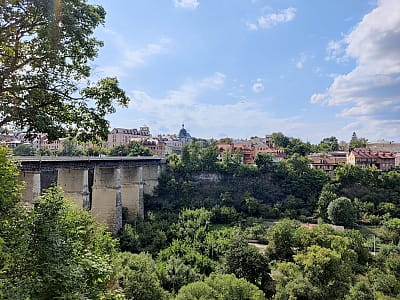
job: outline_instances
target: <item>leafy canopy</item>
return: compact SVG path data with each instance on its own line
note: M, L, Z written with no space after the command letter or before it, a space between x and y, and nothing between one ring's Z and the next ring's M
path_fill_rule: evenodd
M125 107L130 100L118 86L117 78L105 78L95 82L90 82L91 68L88 62L96 57L102 42L91 36L97 26L104 23L105 11L101 6L89 5L86 0L0 0L0 126L11 125L26 129L30 138L39 132L47 133L51 140L68 134L77 135L82 140L105 138L108 133L108 122L105 118L106 114L115 112L114 102Z

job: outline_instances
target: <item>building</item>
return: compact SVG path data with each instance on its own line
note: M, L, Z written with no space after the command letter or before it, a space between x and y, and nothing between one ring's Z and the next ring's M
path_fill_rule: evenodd
M149 128L145 125L141 127L140 126L139 130L135 129L118 128L114 128L110 133L108 136L107 143L107 148L111 149L115 147L116 146L126 145L130 143L131 141L135 141L142 142L142 141L151 137Z
M271 148L265 144L261 144L255 145L248 141L243 141L245 142L241 142L229 144L223 144L217 145L218 151L218 160L221 161L223 160L224 152L229 150L232 158L239 152L242 154L241 160L243 164L254 164L256 158L258 154L271 154L273 158L273 162L278 162L286 158L285 152L281 149Z
M275 148L265 145L255 145L257 146L253 146L254 152L254 158L256 158L258 154L268 154L272 156L272 161L276 163L286 158L286 155L284 150L282 149Z
M358 166L364 168L376 167L378 170L385 171L390 170L395 168L396 160L396 153L392 152L376 151L366 148L355 148L348 154L347 159L347 163Z
M326 153L315 153L308 155L309 160L310 159L309 167L315 169L320 169L324 171L328 176L333 176L334 174L334 169L339 165L335 160L333 156Z
M150 138L142 141L141 145L148 148L155 154L153 155L161 156L165 156L166 152L166 146L165 142L155 139Z
M372 142L367 144L367 148L368 148L374 151L394 152L399 152L400 154L400 143L395 143L394 141L390 141L380 140L381 141Z
M184 124L182 124L182 127L179 132L178 135L179 140L181 141L183 145L190 144L193 140L193 139L188 131L184 128Z

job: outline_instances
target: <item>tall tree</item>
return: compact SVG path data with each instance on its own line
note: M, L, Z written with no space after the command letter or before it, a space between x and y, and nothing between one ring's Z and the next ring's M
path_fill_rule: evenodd
M287 147L289 144L289 138L282 133L280 132L276 133L272 133L271 136L271 140L274 147L283 148Z
M103 138L107 136L109 123L105 118L106 114L115 112L114 102L123 106L127 105L129 99L119 87L117 78L105 78L95 82L89 82L91 68L88 62L96 57L102 42L91 36L97 26L104 23L105 11L101 6L87 4L87 0L0 0L0 126L13 125L27 130L29 138L40 132L47 133L51 140L67 134L78 135L80 140Z
M352 227L352 226L356 219L356 213L351 200L345 197L341 197L332 201L328 206L327 213L329 218L334 224L338 225L342 225L348 227Z
M320 143L318 147L319 147L320 151L335 151L339 150L339 145L338 140L335 136L331 136L331 137L324 138Z
M32 156L36 154L36 150L31 145L27 144L22 144L18 146L13 150L14 155L19 156Z
M354 132L353 132L349 145L349 149L360 148L365 148L367 144L368 140L365 138L358 138L356 133Z

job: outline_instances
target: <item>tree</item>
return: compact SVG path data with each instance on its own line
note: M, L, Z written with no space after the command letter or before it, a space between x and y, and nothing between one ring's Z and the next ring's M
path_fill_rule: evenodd
M85 0L62 0L58 1L42 0L23 0L7 1L1 1L0 24L0 126L11 125L26 129L29 139L39 132L47 133L50 140L69 134L73 136L77 135L80 140L107 138L109 122L105 118L106 114L115 112L114 103L126 106L129 99L119 87L117 78L104 78L95 83L89 82L91 68L89 62L95 58L102 43L92 36L96 27L104 23L105 11L101 6L87 4Z
M126 146L122 145L118 146L116 146L111 149L110 151L110 155L113 156L127 156L128 154L128 150Z
M271 141L274 146L274 147L283 148L287 147L289 144L289 138L282 133L280 132L276 133L272 133L271 136Z
M347 227L352 227L356 219L356 213L350 199L345 197L341 197L332 201L329 205L327 210L329 219L333 224L346 226Z
M127 299L149 300L158 299L166 299L166 292L161 288L160 283L157 277L156 266L154 261L149 254L134 254L127 252L123 253L119 253L114 262L116 269L116 277L124 291L124 293Z
M218 300L219 296L217 292L211 287L207 284L201 281L197 281L184 286L179 290L179 292L175 298L175 300Z
M294 253L293 249L296 245L295 231L299 226L298 222L291 220L285 219L280 221L271 228L268 233L268 239L269 243L267 248L266 253L271 260L291 260Z
M253 216L257 214L260 206L260 202L257 199L251 195L251 193L247 191L247 192L244 193L243 198L243 205L245 208L245 209L250 216Z
M129 156L151 156L153 155L152 151L148 148L141 145L140 143L136 142L132 142L127 145L128 155Z
M226 265L226 272L234 274L239 278L243 278L267 293L270 289L271 283L270 271L266 257L261 254L258 249L253 246L249 246L247 242L242 238L236 238L231 243L225 255Z
M46 148L40 148L38 151L38 155L43 156L52 156L53 154L53 153L50 149Z
M201 279L201 275L195 271L192 267L186 264L179 258L175 257L171 257L167 262L160 263L158 269L158 276L160 280L162 287L169 291L177 292L181 287L190 283Z
M317 203L317 212L320 217L324 220L326 221L328 220L328 216L327 211L329 204L334 200L338 198L337 194L335 192L335 186L331 184L325 184L322 190Z
M32 156L36 154L36 150L31 145L27 144L22 144L18 146L13 150L14 155L19 156Z
M323 139L318 146L320 149L320 151L338 151L339 149L339 145L338 140L336 137L332 136Z
M375 300L377 299L372 290L370 287L370 284L365 280L363 280L358 282L353 286L351 288L348 295L346 296L345 300L355 300L353 299L362 300Z
M268 172L272 170L273 166L273 156L270 154L260 154L262 153L258 154L255 160L255 163L259 169L263 172Z
M253 285L242 278L238 279L232 274L212 274L202 282L197 282L191 283L181 288L175 299L176 300L224 300L237 299L260 300L264 300L265 298L263 292Z
M5 279L4 290L7 299L61 299L81 298L98 299L104 292L111 277L111 260L115 247L115 242L102 226L98 225L91 216L80 208L73 206L72 202L63 197L59 188L54 187L47 190L46 194L40 198L33 210L29 213L21 214L18 219L13 221L12 228L6 231L17 230L21 225L26 232L16 241L11 239L7 246L16 254L9 256L8 267L4 275Z
M365 148L367 144L368 140L365 138L358 138L356 133L354 132L353 132L349 145L349 149L360 148Z
M79 156L83 154L83 151L79 150L77 146L77 142L76 139L72 138L68 138L62 141L62 151L61 149L58 153L58 155L63 156Z
M10 154L10 150L6 147L0 146L0 206L0 226L2 225L4 220L9 214L11 209L20 201L21 197L21 192L22 186L18 179L19 174L17 165L11 160ZM0 237L2 232L0 229Z
M201 154L200 152L201 168L202 170L211 171L215 170L216 166L216 162L218 161L217 156L217 147L214 145L212 145L202 149Z
M351 272L351 268L345 258L336 251L315 245L313 245L307 249L304 253L300 253L294 256L295 261L302 269L303 275L312 285L318 289L320 295L320 299L334 300L339 299L343 299L343 297L347 292L352 279Z

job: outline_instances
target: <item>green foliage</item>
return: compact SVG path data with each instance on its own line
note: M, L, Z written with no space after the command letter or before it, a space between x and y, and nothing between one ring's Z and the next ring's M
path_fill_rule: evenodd
M0 126L11 124L27 129L28 138L38 132L47 133L51 140L69 134L73 136L77 135L80 140L107 138L109 122L105 118L106 114L115 112L113 102L126 107L129 100L119 86L116 78L104 78L95 83L86 84L90 77L90 61L95 58L102 43L94 38L92 34L97 26L104 23L105 11L101 6L87 4L85 0L63 0L58 2L30 0L2 1L0 32L0 64L2 68L0 75Z
M193 243L201 243L204 241L205 237L210 225L211 216L211 212L203 208L193 210L189 209L182 210L179 216L178 222L175 227L175 234L178 239L184 239L189 241Z
M218 294L214 289L207 284L201 281L197 282L194 282L184 286L179 290L179 292L175 298L175 300L217 300L219 295Z
M132 142L127 145L128 152L128 156L151 156L153 155L152 151L148 148L141 145L137 142Z
M331 184L325 184L318 199L317 206L317 212L320 217L324 220L327 221L328 219L328 215L327 210L330 203L334 200L338 198L337 194L335 192L335 187Z
M329 220L331 220L333 224L346 226L347 227L352 227L356 219L356 213L350 199L345 197L341 197L334 200L328 205L328 209L327 211Z
M156 265L155 263L149 254L133 254L126 252L122 253L119 253L114 260L115 270L115 276L118 280L122 288L127 299L149 300L158 299L166 299L166 293L161 287L156 272Z
M365 138L358 138L355 132L353 132L349 145L349 149L360 148L365 148L367 144L368 140Z
M138 234L130 224L125 224L122 229L120 235L119 233L120 250L124 252L127 251L134 253L138 253L141 247L140 248L140 244L139 235Z
M227 274L223 275L219 274L212 274L202 282L195 282L181 288L175 299L178 300L193 300L197 299L206 300L228 300L233 299L264 300L265 298L263 292L258 289L252 284L241 278L239 279L232 274Z
M16 156L33 156L36 154L36 150L30 145L28 144L22 144L13 149L13 154Z
M181 287L190 283L200 280L202 277L196 270L189 265L185 264L180 258L175 257L171 257L169 260L163 263L159 263L158 268L158 276L160 279L161 284L163 288L169 291L177 292Z
M353 299L362 300L375 300L377 299L372 290L368 282L364 280L360 281L358 281L355 285L351 287L349 293L346 297L345 300L355 300Z
M223 205L224 206L216 205L212 207L211 212L212 214L211 219L212 223L217 224L232 224L240 220L240 215L237 211L233 206L229 206Z
M339 149L339 144L337 138L333 136L331 136L323 139L318 146L320 152L338 151Z
M99 298L106 288L107 283L111 277L111 257L114 252L115 242L108 233L93 220L88 213L72 206L62 195L59 188L51 188L41 197L33 210L27 215L20 214L10 225L19 231L26 231L19 237L13 236L13 240L8 241L10 249L19 254L10 256L5 276L4 293L6 297L41 299L70 298Z
M347 251L345 240L332 235L326 239L322 231L318 242L309 241L308 243L312 244L294 256L294 262L281 262L277 263L276 292L274 299L343 299L347 292L352 281L352 257L351 252ZM321 242L329 244L329 247L336 248L335 250L319 246ZM312 236L314 235L304 230L304 234Z
M243 204L247 213L251 216L255 216L258 212L260 206L260 202L254 197L252 196L250 192L245 192L243 198Z
M41 148L39 149L37 154L40 156L50 156L54 155L52 151L49 149L45 148Z
M258 168L263 172L270 172L273 168L273 156L270 154L263 154L259 153L254 161Z
M158 262L164 263L168 261L171 257L180 258L183 263L190 266L198 273L209 275L213 271L214 271L217 263L205 255L204 255L198 250L193 247L193 244L188 242L189 241L174 240L169 247L160 251L157 258Z
M293 247L297 244L295 235L295 231L299 226L298 222L291 220L285 219L280 221L276 224L269 230L267 238L269 242L268 246L266 250L266 255L272 260L280 260L282 261L287 260L291 260L294 253Z
M58 153L58 155L63 156L79 156L83 155L83 151L79 149L78 148L78 144L76 139L72 138L68 138L62 141L62 151L61 149Z
M21 193L22 185L18 181L19 172L18 171L17 164L12 161L10 156L9 149L3 146L0 146L0 204L0 218L6 217L10 210L12 208L20 201L21 197Z
M110 151L110 156L152 156L153 154L150 149L141 145L140 143L134 141L132 142L131 142L127 145L122 145L113 147Z
M167 247L167 234L169 230L169 225L166 221L160 220L156 220L155 222L147 221L135 220L133 224L125 224L119 234L118 233L120 248L121 251L127 251L135 253L146 252L155 255L162 249Z
M254 284L265 292L270 291L271 281L267 258L262 255L258 249L253 246L249 246L247 242L242 238L236 238L231 243L225 254L225 258L226 266L225 264L226 273L230 273L234 274L239 278L245 278L249 282Z
M396 245L399 244L400 240L400 218L393 218L384 223L385 228L388 232L388 236L390 236L390 239L392 243Z

